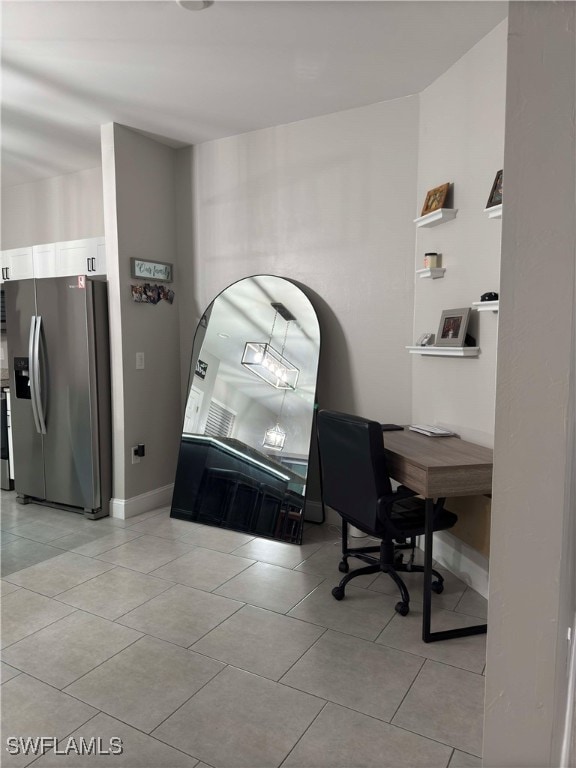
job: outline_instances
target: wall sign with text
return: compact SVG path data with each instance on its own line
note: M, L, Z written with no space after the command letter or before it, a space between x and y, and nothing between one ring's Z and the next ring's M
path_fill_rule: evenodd
M195 370L195 375L204 380L207 372L208 364L198 359L196 363Z
M131 258L131 277L148 280L153 280L165 282L173 282L173 265L170 263L155 262L136 258Z

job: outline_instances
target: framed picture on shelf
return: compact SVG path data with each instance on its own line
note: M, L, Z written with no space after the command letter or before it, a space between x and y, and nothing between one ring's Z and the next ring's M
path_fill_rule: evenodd
M445 310L442 313L438 331L436 338L436 346L446 346L463 347L465 342L470 313L470 307Z
M502 192L503 174L503 170L500 170L496 175L486 206L486 208L494 207L494 206L502 204Z
M445 202L451 184L447 183L428 191L425 200L421 215L422 216L442 208Z

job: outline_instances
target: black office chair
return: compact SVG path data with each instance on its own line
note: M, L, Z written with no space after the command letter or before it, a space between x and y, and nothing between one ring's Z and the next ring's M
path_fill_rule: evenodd
M347 574L332 591L333 598L340 600L344 598L346 584L355 577L382 571L390 576L399 588L402 600L395 605L396 612L404 616L408 614L410 597L407 588L397 572L423 572L425 567L413 564L415 536L424 535L425 523L424 499L416 498L416 493L405 486L400 486L393 492L387 469L382 428L379 423L343 413L320 410L317 420L323 502L339 513L342 518L342 559L338 570ZM381 539L381 545L349 549L348 544L348 523L369 535ZM457 516L443 508L444 499L438 499L434 506L433 531L449 529L457 522ZM372 564L349 573L348 557L355 557ZM440 594L443 590L443 577L433 569L435 580L432 584L433 591ZM405 549L407 539L411 539L412 556L404 563L402 552L397 551L397 545ZM379 552L379 559L370 553Z

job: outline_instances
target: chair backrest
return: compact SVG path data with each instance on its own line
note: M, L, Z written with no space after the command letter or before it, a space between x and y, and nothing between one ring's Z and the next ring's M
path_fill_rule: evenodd
M392 492L391 485L386 465L382 429L380 423L348 414L325 410L318 412L317 425L324 503L336 510L343 518L367 533L378 533L381 529L377 514L377 502L379 498Z

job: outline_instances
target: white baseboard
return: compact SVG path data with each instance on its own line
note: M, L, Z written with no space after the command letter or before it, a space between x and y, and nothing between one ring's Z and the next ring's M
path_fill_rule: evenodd
M170 506L173 492L174 483L165 486L128 499L122 499L112 498L110 502L110 516L114 518L125 519L162 507Z
M566 708L561 750L561 757L560 764L561 768L569 768L569 766L574 765L574 756L572 752L576 743L576 739L574 735L576 732L576 614L571 628L570 649L568 661L568 684Z
M488 599L488 559L461 540L446 531L434 533L433 558L440 564L481 595ZM423 537L419 537L418 546L423 548Z

